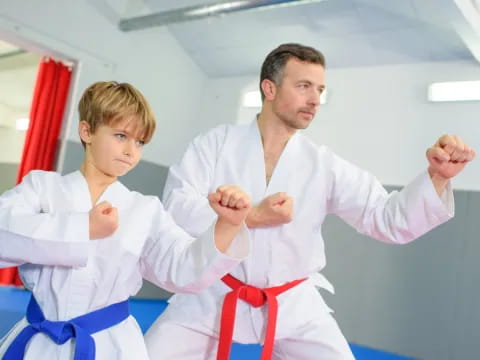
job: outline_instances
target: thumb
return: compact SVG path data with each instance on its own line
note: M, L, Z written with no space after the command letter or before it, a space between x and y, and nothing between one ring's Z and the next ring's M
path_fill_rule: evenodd
M293 199L290 197L286 197L288 198L284 201L283 206L288 207L292 207L293 205Z
M288 194L284 192L278 192L280 193L276 193L271 196L271 200L273 204L277 204L282 203L289 198Z
M111 215L113 217L118 217L118 212L117 208L113 207L111 207L104 211L104 214Z
M103 201L101 202L94 207L96 208L102 212L112 207L112 205L107 201Z
M221 197L221 195L217 192L216 192L209 194L208 197L209 202L214 203L216 203L220 201Z

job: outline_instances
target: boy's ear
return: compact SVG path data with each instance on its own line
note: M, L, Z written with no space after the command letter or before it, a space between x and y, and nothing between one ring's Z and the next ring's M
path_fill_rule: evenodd
M90 124L89 124L85 121L81 120L78 127L78 132L81 140L86 144L90 143L91 141L92 134Z

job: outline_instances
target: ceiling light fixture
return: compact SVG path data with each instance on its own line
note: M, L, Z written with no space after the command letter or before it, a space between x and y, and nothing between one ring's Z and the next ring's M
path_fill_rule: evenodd
M119 29L125 32L152 27L167 25L188 21L196 20L209 17L241 12L276 8L300 5L322 1L326 0L242 0L238 1L218 2L214 3L198 5L160 12L147 15L123 19L119 23Z
M15 121L15 126L17 130L21 131L25 131L28 129L29 125L29 119L27 118L20 118Z
M440 102L463 101L476 101L480 100L480 81L463 81L459 82L444 82L434 83L429 86L428 91L428 99L433 102Z

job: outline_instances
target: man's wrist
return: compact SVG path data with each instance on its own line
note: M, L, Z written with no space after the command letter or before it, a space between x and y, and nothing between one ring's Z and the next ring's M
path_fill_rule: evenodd
M441 196L442 192L444 191L450 180L450 179L443 176L436 172L430 167L429 166L428 170L432 183L434 186L438 195Z
M258 208L256 207L252 207L249 212L246 219L245 218L245 222L248 228L254 228L259 226L260 224Z

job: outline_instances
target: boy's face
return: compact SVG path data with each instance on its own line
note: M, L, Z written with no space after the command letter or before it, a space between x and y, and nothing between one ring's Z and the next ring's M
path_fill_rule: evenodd
M99 125L94 133L89 135L88 141L83 140L87 143L87 149L90 153L90 160L96 168L107 175L115 177L124 175L136 166L141 158L142 150L144 143L135 126L139 121L135 116L130 116L110 125Z

